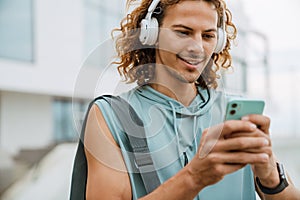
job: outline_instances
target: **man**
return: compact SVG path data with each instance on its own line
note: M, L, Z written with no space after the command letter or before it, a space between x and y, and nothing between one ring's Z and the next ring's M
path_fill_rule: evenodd
M138 82L138 87L120 96L127 100L144 123L149 147L161 185L151 192L147 194L140 175L134 172L133 167L129 161L129 143L127 138L110 106L103 100L96 101L89 113L85 134L85 150L88 166L88 173L86 189L86 199L156 199L255 199L255 187L262 199L299 199L300 193L293 185L290 179L286 180L279 175L281 167L277 168L276 159L272 151L269 131L270 119L261 115L252 115L246 116L241 120L234 120L223 122L222 117L224 110L224 94L216 91L217 85L217 71L221 68L228 68L232 62L229 52L231 40L235 38L236 32L235 27L231 21L231 15L223 0L143 0L140 6L133 11L122 23L120 30L122 34L117 40L117 49L120 58L118 70L129 82Z

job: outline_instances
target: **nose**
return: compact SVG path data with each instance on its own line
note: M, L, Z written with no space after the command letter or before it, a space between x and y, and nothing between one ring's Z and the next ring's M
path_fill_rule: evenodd
M187 50L192 53L198 54L199 53L203 53L204 51L203 43L203 39L201 35L198 36L192 37L191 37L189 42L188 45Z

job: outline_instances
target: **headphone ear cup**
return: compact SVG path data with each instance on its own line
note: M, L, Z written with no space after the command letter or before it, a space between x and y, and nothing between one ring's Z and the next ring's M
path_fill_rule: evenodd
M149 32L149 29L148 31L150 24L149 26L149 21L147 19L143 19L140 24L140 32L139 39L142 44L145 44L147 40Z
M217 33L218 31L218 37L217 44L215 48L214 53L220 53L225 48L227 39L227 35L226 31L222 28L218 28L217 31L218 29Z
M156 42L158 37L159 27L158 22L156 18L151 18L151 22L149 32L149 39L147 44L150 45L154 45Z
M140 26L141 28L139 38L140 42L144 45L153 45L156 43L158 35L158 22L156 18L151 18L150 20L144 19L141 21Z

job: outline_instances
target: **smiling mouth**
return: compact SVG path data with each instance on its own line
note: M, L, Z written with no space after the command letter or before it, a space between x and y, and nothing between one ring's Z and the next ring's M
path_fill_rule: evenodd
M199 64L204 60L200 59L188 58L184 58L180 56L180 55L176 55L178 59L179 59L191 65L194 65L195 66Z

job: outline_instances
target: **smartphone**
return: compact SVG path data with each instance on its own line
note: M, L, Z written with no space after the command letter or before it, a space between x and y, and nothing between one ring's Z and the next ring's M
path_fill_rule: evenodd
M231 99L227 104L226 112L225 116L225 120L238 120L242 118L244 116L250 114L262 114L264 109L265 103L263 100L242 99Z

